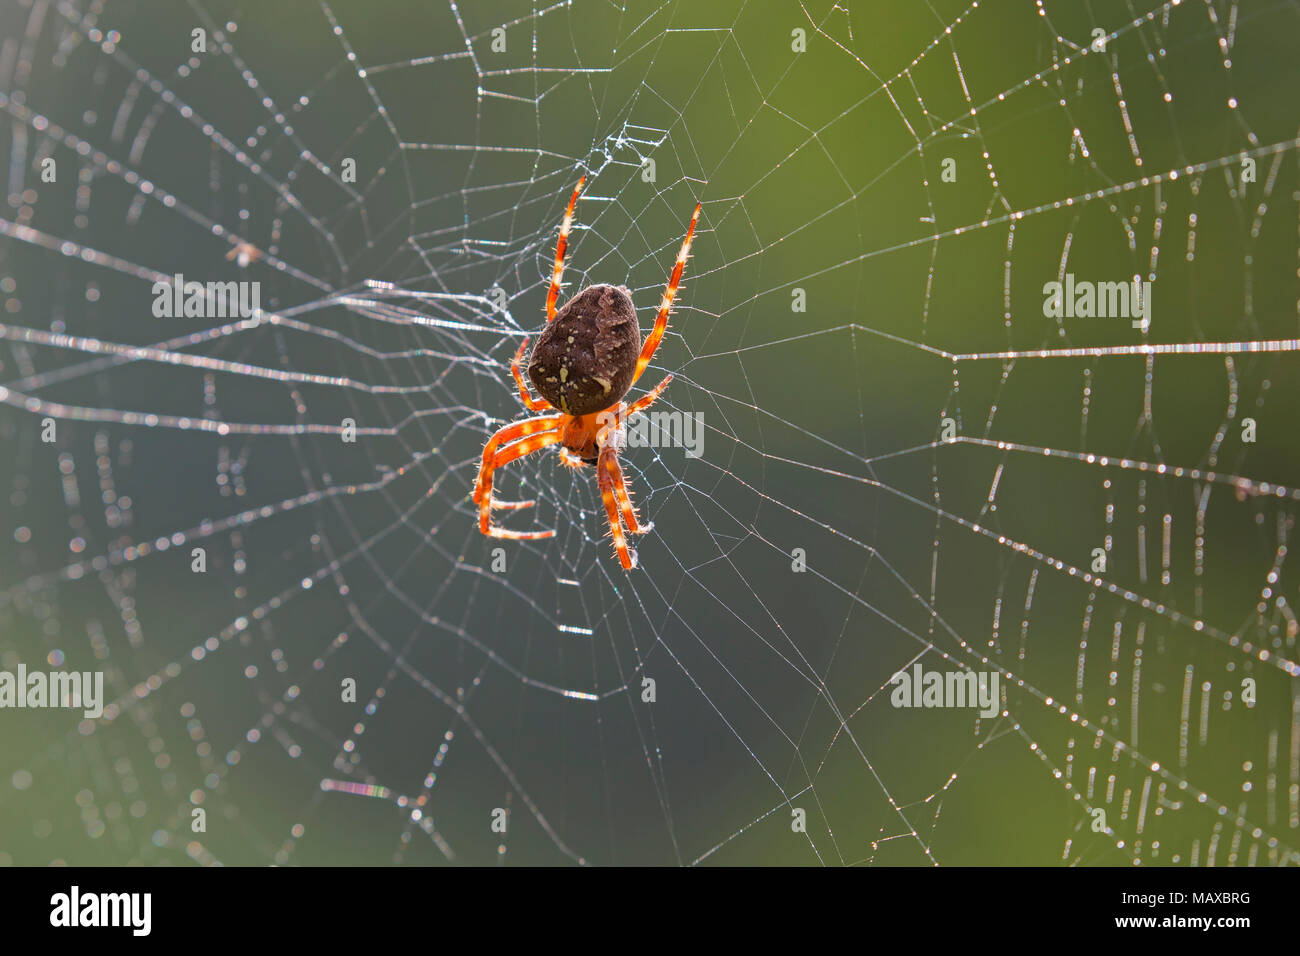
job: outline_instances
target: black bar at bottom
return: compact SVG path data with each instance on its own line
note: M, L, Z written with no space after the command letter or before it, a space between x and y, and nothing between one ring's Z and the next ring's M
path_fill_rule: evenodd
M702 868L689 872L619 869L599 873L573 870L353 868L165 869L19 868L0 871L0 894L13 940L35 935L94 937L129 946L152 941L237 946L258 938L303 945L385 945L403 937L436 941L460 930L495 946L514 940L560 945L606 945L641 934L683 933L665 940L735 943L782 932L810 941L825 933L850 934L867 946L879 931L919 934L918 943L961 942L1019 931L1040 931L1082 939L1134 937L1184 939L1193 932L1228 944L1244 932L1293 930L1300 880L1295 870L942 868L819 870Z

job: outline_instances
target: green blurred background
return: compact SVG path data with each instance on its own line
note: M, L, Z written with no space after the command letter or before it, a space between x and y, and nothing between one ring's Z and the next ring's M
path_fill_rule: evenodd
M209 328L213 322L152 317L152 274L234 280L228 232L270 253L247 271L282 322L169 348L268 369L344 377L397 391L280 382L159 362L111 362L60 374L95 356L8 338L0 383L21 394L110 414L60 410L57 443L40 441L42 411L16 399L0 411L6 509L0 581L0 664L103 669L116 707L98 723L63 712L0 711L0 861L17 864L440 864L1276 864L1295 860L1300 804L1293 567L1295 352L1098 356L1096 347L1289 340L1297 336L1296 11L1287 3L602 3L66 4L3 1L0 67L9 202L0 260L7 325L143 346ZM466 502L485 434L519 412L505 366L523 334L538 329L562 205L581 171L590 176L571 247L568 281L628 284L647 328L694 201L705 209L670 333L649 372L676 376L662 407L705 416L704 457L641 448L624 456L639 506L655 523L630 577L612 560L590 474L568 472L550 453L511 468L500 494L539 498L536 521L557 537L510 548L501 574ZM890 708L888 679L918 656L927 669L1003 669L1005 716ZM1065 270L1095 281L1154 278L1153 324L1145 336L1123 319L1045 319L1042 286ZM382 434L223 435L121 422L121 410L259 424L355 421ZM367 279L395 284L388 301L434 321L419 324L335 294L367 295ZM952 354L1083 349L1079 357L953 360ZM1100 546L1118 593L1080 579ZM1149 463L1150 471L1042 454L1042 448ZM483 296L504 289L510 315L493 314ZM208 573L190 573L192 546L207 548ZM489 827L496 807L511 814L505 839ZM324 780L372 787L372 797L339 792ZM534 528L532 513L502 513L510 527ZM1240 181L1244 151L1257 161L1256 182ZM357 704L338 700L343 679L357 680ZM44 157L58 161L57 182L40 182ZM339 181L342 159L356 159L357 182ZM191 53L192 29L205 29L208 53ZM194 806L207 810L207 832L190 831ZM1243 418L1257 420L1258 442L1241 442ZM938 442L947 415L963 440Z

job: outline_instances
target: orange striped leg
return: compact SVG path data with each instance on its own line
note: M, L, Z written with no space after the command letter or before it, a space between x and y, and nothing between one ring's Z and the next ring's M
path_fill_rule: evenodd
M645 342L636 366L633 379L634 384L643 373L658 347L666 329L670 310L685 267L697 222L701 212L701 205L697 203L695 208L683 243L664 293L654 327Z
M533 399L520 371L520 367L529 339L525 338L516 353L511 363L511 372L517 385L522 402L530 410L536 411L547 410L553 410L553 406L543 398Z
M585 174L580 179L569 202L563 219L557 244L556 259L546 305L548 322L554 320L556 313L556 305L561 287L561 280L565 265L565 254L577 200L585 182Z
M624 416L629 417L633 414L642 411L654 402L661 394L674 377L670 374L645 395L628 405Z
M497 449L501 444L510 442L538 432L558 427L562 421L562 415L553 415L529 419L504 426L491 436L485 446L482 457L480 469L472 497L473 503L478 504L486 498L490 499L492 480L493 462Z
M640 523L631 501L622 470L618 462L616 448L610 444L601 449L597 466L607 472L611 480L616 501L619 507L623 522L630 534L643 534L653 529L653 522Z
M515 539L534 539L554 536L555 530L535 532L516 532L490 526L491 510L495 507L504 507L515 510L532 506L534 501L494 503L491 498L491 480L489 476L485 495L480 501L480 532L491 537ZM561 442L561 431L553 430L533 434L497 452L491 464L492 472L512 461L539 449Z
M577 469L585 468L585 463L579 457L562 446L559 450L561 461L566 466Z
M515 540L530 540L554 537L556 533L553 529L549 530L533 532L516 531L492 525L486 533L488 537L500 539Z
M629 549L620 520L620 510L615 491L615 482L605 463L615 454L613 445L606 445L601 450L597 463L598 485L605 509L610 530L616 552L622 566L626 571L635 568L637 563L636 552Z

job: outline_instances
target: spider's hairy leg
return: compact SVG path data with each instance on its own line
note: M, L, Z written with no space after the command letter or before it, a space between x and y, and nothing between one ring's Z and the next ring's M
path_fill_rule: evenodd
M554 537L556 533L553 529L549 530L532 532L515 531L495 526L491 526L486 533L488 537L511 540L525 540L542 539Z
M534 501L494 503L491 496L491 472L489 472L484 496L480 501L480 531L484 534L493 537L523 539L553 537L555 530L536 532L514 532L492 527L490 523L491 511L494 507L505 507L512 511L535 505ZM561 442L561 432L556 429L534 433L498 451L492 461L490 470L494 471L512 461L540 449Z
M480 529L484 534L488 534L490 512L494 507L515 510L533 505L533 501L517 502L500 502L492 499L493 473L498 465L496 460L498 456L497 449L504 443L515 441L558 428L563 419L559 414L529 419L504 426L491 436L485 446L479 472L472 497L473 502L480 506Z
M621 467L618 462L616 448L612 443L602 448L598 460L598 467L602 476L607 474L624 524L630 534L645 534L654 528L654 522L640 523L631 499Z
M689 254L694 232L701 212L701 205L697 203L691 218L686 235L661 301L661 305L653 329L645 341L641 353L638 358L633 378L634 383L640 378L654 355L661 341L667 326L668 318Z
M625 413L628 417L642 411L653 403L662 393L674 377L670 374L666 377L645 395L628 405Z
M577 202L586 178L585 173L579 180L566 209L557 243L556 257L552 280L548 294L546 306L548 322L554 320L556 313L556 305L561 287L561 281L565 265L565 256L570 231Z
M512 360L511 365L511 372L517 385L522 402L531 411L553 410L553 406L543 398L533 398L520 371L520 366L530 340L525 336Z
M629 532L635 534L643 534L655 527L653 522L639 523L617 458L616 450L611 444L608 455L602 448L601 456L602 466L610 472L616 497L625 523ZM674 376L668 375L645 395L628 405L624 406L620 414L623 421L647 408L661 395Z
M554 429L562 423L564 416L558 414L547 416L541 416L505 425L490 437L484 447L480 468L472 498L477 505L486 493L490 493L492 472L494 468L493 460L499 446L541 431Z
M562 464L568 467L578 469L585 467L586 463L566 448L560 447L560 457Z
M626 571L637 567L637 558L635 550L629 549L620 519L620 511L615 490L615 481L607 466L607 462L614 452L614 446L610 444L602 447L597 463L598 485L614 546L621 565Z

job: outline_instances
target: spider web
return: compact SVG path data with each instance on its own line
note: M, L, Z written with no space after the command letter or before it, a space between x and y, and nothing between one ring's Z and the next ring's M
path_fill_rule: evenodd
M1214 0L873 4L229 2L9 1L0 53L8 203L0 228L2 484L8 496L0 596L0 665L104 671L108 705L98 721L60 710L0 712L0 861L22 863L858 863L1285 864L1300 850L1300 714L1291 538L1297 506L1297 128L1294 6ZM655 521L630 575L614 561L592 472L565 468L552 449L500 472L498 494L539 503L498 521L555 538L514 543L482 538L469 497L485 436L522 413L507 368L521 338L538 332L563 203L585 171L565 284L625 283L647 329L695 200L705 209L669 331L645 381L675 375L657 408L703 416L703 455L668 446L628 449L621 459L642 516ZM260 280L262 311L248 320L155 319L152 285L177 273L198 281ZM1000 713L892 707L892 676L914 667L999 674ZM1043 284L1065 278L1152 281L1151 320L1045 317ZM222 258L239 241L264 252L244 270Z

